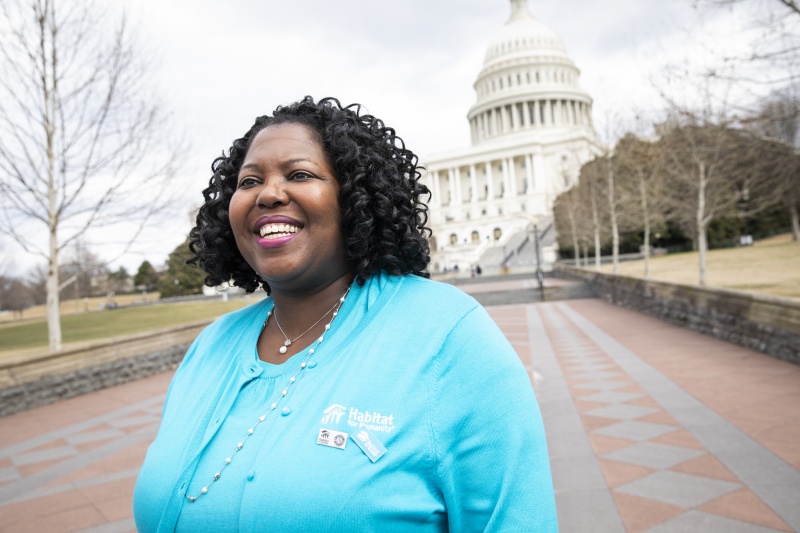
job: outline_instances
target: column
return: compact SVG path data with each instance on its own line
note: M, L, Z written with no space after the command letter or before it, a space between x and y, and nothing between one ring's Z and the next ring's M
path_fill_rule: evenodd
M452 169L447 169L448 181L448 186L449 200L447 205L455 205L457 197L455 187L455 181L453 178L453 174Z
M501 118L501 130L504 134L509 131L509 122L507 114L507 109L505 105L498 108L500 112Z
M513 197L517 196L518 192L517 182L516 177L516 169L514 157L506 158L506 165L508 169L509 182L510 194Z
M519 129L519 120L517 106L514 102L510 105L511 115L511 128L515 131Z
M478 202L479 192L477 188L477 184L476 169L475 164L471 164L469 168L470 185L471 187L472 193L470 201L473 205Z
M492 172L491 161L487 161L483 164L486 171L487 183L487 201L490 201L494 199L494 188Z
M477 140L477 118L475 117L471 119L470 118L470 122L471 140L474 145L475 144Z
M541 126L541 112L540 103L537 99L537 101L534 101L534 126L538 127Z
M525 157L526 165L527 191L528 196L532 196L534 188L533 159L532 154L526 154Z
M531 121L530 120L530 110L529 105L527 100L522 103L523 109L523 127L528 127L532 125Z
M439 183L438 174L436 171L432 171L427 175L429 176L430 186L432 197L432 201L434 206L439 207L442 205Z
M506 158L502 160L502 174L503 192L502 197L505 198L509 197L511 194L511 187L509 181L509 170L508 159Z
M453 174L455 183L456 199L456 204L460 206L463 202L462 186L460 172L460 167L455 167L457 168L450 170Z

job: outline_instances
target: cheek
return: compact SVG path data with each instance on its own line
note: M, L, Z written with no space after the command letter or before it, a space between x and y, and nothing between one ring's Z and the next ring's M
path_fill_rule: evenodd
M245 198L238 191L233 194L229 205L228 212L229 223L232 229L236 232L244 226L248 211Z

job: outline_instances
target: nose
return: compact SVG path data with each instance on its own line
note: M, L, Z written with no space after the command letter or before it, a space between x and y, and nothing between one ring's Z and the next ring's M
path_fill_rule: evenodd
M288 202L288 196L286 193L284 186L284 180L277 178L270 179L267 179L259 192L257 200L259 206L268 208L280 205L286 205Z

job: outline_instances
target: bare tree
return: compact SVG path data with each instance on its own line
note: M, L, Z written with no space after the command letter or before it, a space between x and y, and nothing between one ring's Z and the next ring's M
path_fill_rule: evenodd
M600 271L602 244L606 242L609 232L605 229L611 227L609 220L608 202L604 201L604 182L607 178L604 158L597 158L585 164L581 169L579 185L580 197L580 202L584 209L587 221L584 225L587 239L592 241L595 254L595 270Z
M735 67L725 73L725 77L747 87L756 95L763 94L764 87L773 88L797 83L800 64L800 4L795 0L692 0L692 4L697 7L727 8L731 13L732 19L736 11L742 12L738 19L744 22L738 24L737 29L742 42L750 42L749 50L742 52L716 47L707 51L717 57L719 65L727 64Z
M67 6L54 0L0 0L5 23L0 39L0 193L5 230L27 251L41 255L47 262L47 297L49 349L61 349L59 292L63 285L59 278L59 254L67 245L99 228L113 232L119 242L130 247L147 223L172 202L166 187L174 173L175 158L164 139L166 119L151 88L150 68L123 15L118 19L90 0L76 0ZM36 239L36 226L47 231L46 238Z
M578 198L578 192L577 185L573 187L557 196L553 206L554 220L557 234L563 238L570 237L574 253L576 268L581 266L580 256L579 235L579 212L581 208Z
M695 236L699 257L699 285L706 285L706 255L708 248L708 225L714 220L726 217L752 216L775 204L776 200L783 191L777 188L769 173L763 172L760 165L763 160L762 146L752 142L751 138L725 124L713 124L688 113L674 119L664 130L659 144L664 158L664 170L670 180L671 212L676 221Z
M763 155L766 163L772 165L771 171L776 182L776 186L784 192L781 196L781 203L788 212L791 224L792 236L793 241L800 241L800 216L798 216L798 205L800 201L800 147L800 98L794 90L786 89L774 92L765 99L756 115L745 121L748 128L761 138L754 142L759 142L768 149ZM776 143L763 142L765 140Z
M618 174L627 177L622 181L633 189L629 194L636 199L629 208L637 214L634 218L643 232L644 278L649 278L651 238L654 227L663 222L663 206L666 195L661 167L660 153L656 144L638 138L632 134L627 134L617 144L615 157L618 164Z

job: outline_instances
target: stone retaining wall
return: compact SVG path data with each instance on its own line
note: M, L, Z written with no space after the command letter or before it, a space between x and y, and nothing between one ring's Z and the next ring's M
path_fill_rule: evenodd
M546 286L541 291L537 288L528 288L515 290L475 292L469 294L484 306L525 304L546 301L555 301L572 299L595 298L594 293L587 283L577 283L573 285Z
M655 281L590 271L558 264L554 273L559 277L587 282L597 296L610 302L669 321L674 324L698 331L800 365L800 301L796 300L715 288L706 288Z
M190 344L210 321L206 320L174 328L110 339L52 353L44 353L7 358L0 363L0 416L6 415L85 393L147 377L177 367Z

